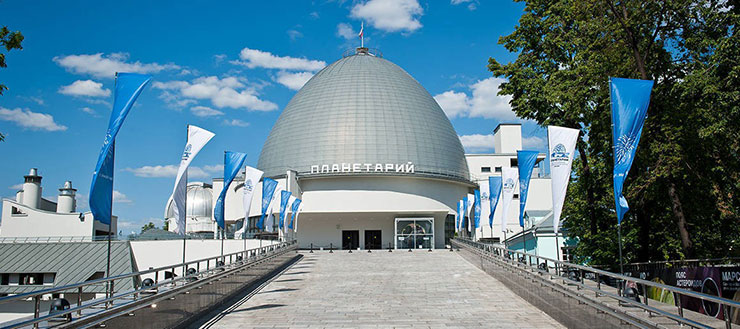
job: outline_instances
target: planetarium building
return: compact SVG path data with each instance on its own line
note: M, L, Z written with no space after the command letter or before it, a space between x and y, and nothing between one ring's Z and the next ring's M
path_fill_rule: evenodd
M300 89L281 113L262 148L257 167L268 177L278 180L280 187L303 201L296 232L285 233L290 238L296 237L301 247L354 249L401 248L443 248L453 234L457 201L478 187L478 179L469 171L467 158L458 136L446 115L430 94L411 76L400 67L367 48L359 48L321 70ZM232 231L242 227L245 212L241 200L244 184L241 176L232 183L227 193L225 215L227 223L232 223ZM247 234L259 234L254 225L261 213L261 184L256 184L246 227ZM221 190L223 181L217 178L213 182L213 191ZM489 166L487 176L498 174L499 167L493 173Z

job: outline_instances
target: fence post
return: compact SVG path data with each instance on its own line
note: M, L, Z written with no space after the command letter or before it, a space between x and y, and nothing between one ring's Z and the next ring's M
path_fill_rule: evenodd
M38 295L34 297L34 319L35 319L39 317L40 310L40 295ZM35 328L39 328L38 323L34 323L33 327Z

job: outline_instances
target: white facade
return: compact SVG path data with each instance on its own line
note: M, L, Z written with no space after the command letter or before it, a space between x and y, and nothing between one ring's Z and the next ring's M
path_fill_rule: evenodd
M108 231L108 225L94 220L91 212L76 212L75 190L68 180L59 191L58 203L42 198L41 176L38 175L37 169L33 168L28 175L24 176L23 190L17 191L16 200L2 199L2 215L0 223L0 238L74 238L90 240L97 236L106 235ZM111 230L115 235L117 231L117 217L113 215Z

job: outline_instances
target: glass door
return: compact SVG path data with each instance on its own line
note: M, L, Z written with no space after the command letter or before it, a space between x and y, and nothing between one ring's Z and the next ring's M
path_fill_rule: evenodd
M395 245L396 249L430 249L434 247L434 218L396 218L396 234Z

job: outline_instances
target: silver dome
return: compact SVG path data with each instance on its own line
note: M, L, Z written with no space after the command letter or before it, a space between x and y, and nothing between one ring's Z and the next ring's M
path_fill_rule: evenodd
M359 51L356 55L345 57L324 68L306 83L285 108L272 129L262 149L258 164L266 177L276 177L284 175L288 169L304 174L309 173L313 165L352 164L398 164L413 163L415 175L424 175L433 177L468 181L469 175L463 148L455 131L446 115L430 94L412 77L398 66L385 59Z
M210 219L212 215L212 211L213 207L212 203L212 185L200 182L192 182L187 184L187 193L186 216L188 218L205 218ZM168 200L165 212L165 217L168 219L174 218L174 202L171 195Z

